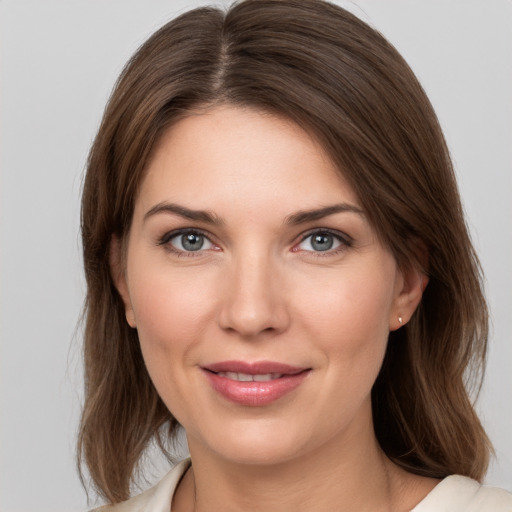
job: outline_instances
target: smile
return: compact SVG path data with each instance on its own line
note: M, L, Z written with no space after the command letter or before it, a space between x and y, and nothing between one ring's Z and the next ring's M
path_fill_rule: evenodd
M253 375L251 374L231 372L218 372L217 375L223 377L233 380L241 382L264 382L274 380L279 378L284 375L279 373L257 374Z
M213 390L225 400L240 405L255 407L268 405L280 399L300 386L310 372L312 368L303 368L272 362L264 362L248 363L237 361L227 361L209 365L201 369Z

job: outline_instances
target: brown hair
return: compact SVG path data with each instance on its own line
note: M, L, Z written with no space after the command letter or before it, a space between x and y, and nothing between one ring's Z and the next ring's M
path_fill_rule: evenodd
M195 9L168 23L151 37L130 60L115 86L89 157L82 202L82 229L84 262L87 285L84 344L86 394L78 444L80 463L84 457L97 490L112 503L128 498L131 479L143 452L153 439L166 451L166 441L176 433L177 423L161 401L144 366L136 331L126 324L124 306L112 281L109 265L109 247L113 233L122 238L128 232L139 185L154 144L169 125L198 106L227 103L273 112L299 123L314 134L356 192L378 234L400 264L421 266L418 247L427 248L429 283L419 307L408 325L391 334L383 366L372 392L375 431L381 447L392 461L413 473L440 478L455 472L481 480L487 467L490 444L472 406L468 387L480 384L487 344L487 314L478 262L469 238L449 154L434 111L416 78L401 56L381 35L347 11L318 0L249 0L237 3L226 12L211 8Z

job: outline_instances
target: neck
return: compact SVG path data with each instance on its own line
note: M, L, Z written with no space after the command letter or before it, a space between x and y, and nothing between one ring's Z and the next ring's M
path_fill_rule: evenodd
M226 512L245 510L270 512L307 511L372 511L401 510L396 500L396 495L403 495L404 472L389 461L378 446L371 422L363 429L359 428L351 435L338 436L328 443L293 459L272 465L261 464L255 465L235 463L225 460L197 445L193 439L189 439L193 467L184 478L173 503L173 512L204 512L212 510L222 510ZM433 484L428 488L420 491L420 499L432 488ZM420 500L412 500L412 507Z

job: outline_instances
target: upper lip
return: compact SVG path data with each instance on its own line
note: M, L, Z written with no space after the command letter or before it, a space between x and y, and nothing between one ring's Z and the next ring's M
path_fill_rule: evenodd
M267 361L248 362L231 360L233 361L223 361L210 364L203 366L203 369L216 373L223 372L232 372L252 375L267 374L288 374L293 375L309 369L305 367L299 367L277 362Z

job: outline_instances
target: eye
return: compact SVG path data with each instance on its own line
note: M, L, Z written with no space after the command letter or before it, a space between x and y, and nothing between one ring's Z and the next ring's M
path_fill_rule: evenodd
M348 238L338 234L328 231L322 230L311 233L304 236L299 244L294 247L293 251L327 252L336 252L340 249L350 245Z
M197 252L203 250L213 249L215 246L207 237L207 236L200 232L192 230L184 230L177 232L172 232L165 235L160 242L162 245L166 245L172 250L176 252Z

